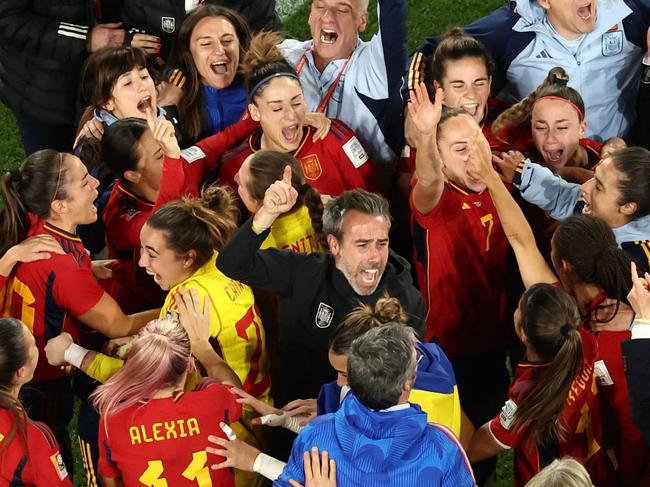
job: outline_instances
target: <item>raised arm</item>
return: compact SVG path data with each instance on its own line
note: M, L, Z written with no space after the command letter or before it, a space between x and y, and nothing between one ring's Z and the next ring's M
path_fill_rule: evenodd
M287 166L284 172L283 179L275 182L266 190L262 208L256 213L254 217L243 224L219 253L216 264L218 269L228 276L251 286L272 290L281 294L288 294L293 286L293 267L308 258L306 255L286 250L270 249L263 250L259 249L269 233L271 225L280 215L290 210L297 200L297 192L291 185L291 168Z
M489 145L484 137L479 137L481 132L477 132L473 138L468 166L474 176L485 182L499 216L505 234L515 253L523 282L526 288L536 283L557 283L558 279L548 265L537 247L534 235L531 228L522 211L492 166L492 157Z
M415 128L414 133L414 139L417 151L415 161L417 180L412 193L413 204L416 210L423 214L427 214L436 207L440 200L444 187L444 179L441 161L436 142L437 132L437 126L440 120L442 109L443 90L439 88L436 92L434 103L431 103L424 83L420 83L411 93L408 109L411 120Z

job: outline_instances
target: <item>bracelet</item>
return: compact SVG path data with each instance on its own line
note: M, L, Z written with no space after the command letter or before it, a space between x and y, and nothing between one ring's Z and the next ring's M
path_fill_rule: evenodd
M90 351L74 343L71 343L64 353L64 360L68 363L80 369L83 361L86 355Z

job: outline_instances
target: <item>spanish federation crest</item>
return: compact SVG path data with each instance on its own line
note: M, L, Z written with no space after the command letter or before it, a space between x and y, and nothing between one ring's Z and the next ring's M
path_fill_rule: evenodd
M622 30L611 30L604 33L601 42L602 56L611 56L619 54L623 48L624 35Z
M162 17L161 21L162 23L162 29L163 31L171 34L175 31L175 18L173 17Z
M334 308L322 302L320 302L315 319L316 325L320 328L325 328L329 327L332 321L334 314Z

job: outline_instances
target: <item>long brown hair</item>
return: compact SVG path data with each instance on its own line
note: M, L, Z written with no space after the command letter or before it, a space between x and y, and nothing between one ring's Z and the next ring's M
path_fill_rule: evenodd
M221 249L230 238L236 229L239 216L239 211L235 203L234 197L228 188L220 186L212 186L204 189L199 199L186 197L166 204L156 211L146 222L150 227L164 232L168 246L178 255L184 255L193 250L197 253L193 266L194 272L209 261L215 250Z
M583 118L585 113L585 107L584 102L580 94L574 89L567 86L569 77L563 68L559 67L554 67L550 71L542 83L532 92L526 97L500 114L492 124L492 132L494 136L501 137L507 129L520 125L530 117L535 101L545 96L553 96L565 99L581 110Z
M204 105L202 83L190 50L191 35L197 24L203 19L209 17L223 17L234 27L239 43L240 50L239 54L240 66L250 45L251 31L246 21L236 12L226 7L205 3L191 11L183 21L178 33L178 38L174 46L168 64L183 71L187 80L183 88L183 96L178 107L180 122L179 127L184 141L196 141L201 136L204 129L203 118L203 111Z
M0 318L0 408L8 411L14 418L12 427L0 444L0 459L4 454L17 434L27 449L27 415L19 400L11 395L10 391L13 385L15 373L27 363L28 356L23 337L24 333L30 333L27 329L19 320L12 318Z
M579 332L580 316L575 299L563 290L549 284L535 284L525 291L520 301L520 328L527 338L527 344L548 363L547 367L542 371L533 389L525 396L515 412L512 427L515 432L526 430L528 439L535 444L542 444L555 438L562 439L567 432L561 418L569 389L580 368L583 357L583 350Z
M323 211L323 206L319 192L314 188L306 183L301 164L291 154L270 150L259 150L252 155L250 161L250 168L251 178L246 188L254 199L260 202L263 201L266 190L276 181L282 179L284 169L287 165L291 167L292 175L292 185L300 195L290 212L294 211L304 204L308 209L312 225L316 233L322 241L321 245L327 245L323 236L323 225L322 221Z
M64 162L66 154L50 149L45 149L32 154L21 164L20 169L15 169L2 175L0 179L0 194L4 203L4 207L0 212L0 256L4 254L9 248L25 239L30 225L28 212L42 218L49 217L51 203L55 200L67 200L67 190L66 170Z

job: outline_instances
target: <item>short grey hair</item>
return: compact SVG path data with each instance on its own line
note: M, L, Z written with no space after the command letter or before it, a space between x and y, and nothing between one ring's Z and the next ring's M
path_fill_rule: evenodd
M336 198L331 199L325 206L323 214L323 234L326 236L332 234L339 242L343 236L342 228L344 216L347 211L354 210L367 215L378 216L385 218L390 226L391 220L390 211L388 201L381 195L360 189L356 189L344 192Z
M370 330L354 340L348 358L348 383L351 389L360 402L369 408L375 410L382 410L396 405L402 393L405 383L415 378L417 367L417 363L414 344L416 339L413 329L403 324L391 323Z

